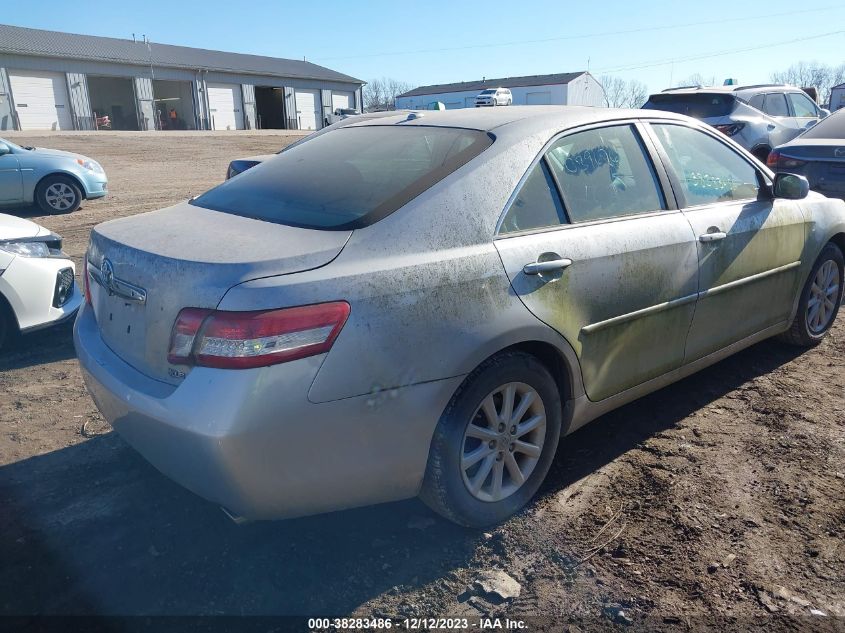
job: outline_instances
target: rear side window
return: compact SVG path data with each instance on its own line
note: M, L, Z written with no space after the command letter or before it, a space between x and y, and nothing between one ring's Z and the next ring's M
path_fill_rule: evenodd
M763 111L770 116L785 117L789 116L789 112L786 100L785 95L781 93L772 93L765 96L763 107Z
M504 218L499 231L503 234L555 226L566 223L565 213L552 178L545 163L541 160L533 169L514 199Z
M560 184L570 218L574 222L582 222L663 210L666 206L655 172L633 127L629 125L618 125L604 128L593 129L565 136L554 144L546 155L551 169Z
M391 125L387 126L346 127L312 138L245 172L194 199L190 204L213 210L296 227L332 230L348 230L367 226L387 216L471 160L492 144L493 138L483 131L453 128Z
M653 109L673 112L690 116L696 118L710 118L726 116L732 112L735 106L735 96L731 94L713 93L692 93L688 94L653 94L642 108L647 109Z
M680 180L687 206L692 206L756 198L759 190L759 183L756 169L734 150L701 131L683 126L652 123L653 127L665 151L672 168Z
M751 106L757 109L762 111L765 98L765 94L757 94L750 98L748 102Z

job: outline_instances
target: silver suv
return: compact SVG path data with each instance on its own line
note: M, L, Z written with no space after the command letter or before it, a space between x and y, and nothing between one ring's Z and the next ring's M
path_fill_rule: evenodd
M670 89L650 96L642 108L669 111L695 117L713 126L753 153L758 158L764 163L773 148L794 138L830 113L819 107L799 88L787 85L765 84L766 85L710 87L704 88L699 86Z

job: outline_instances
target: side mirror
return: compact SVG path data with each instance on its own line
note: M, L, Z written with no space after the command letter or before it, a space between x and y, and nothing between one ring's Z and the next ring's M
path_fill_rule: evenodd
M8 154L12 153L11 152L11 148L7 145L4 143L0 143L0 156Z
M791 199L794 200L803 199L808 196L810 189L808 180L804 176L786 173L779 173L775 175L772 191L775 198Z
M825 118L831 114L830 110L823 108L819 108L820 114L820 118Z

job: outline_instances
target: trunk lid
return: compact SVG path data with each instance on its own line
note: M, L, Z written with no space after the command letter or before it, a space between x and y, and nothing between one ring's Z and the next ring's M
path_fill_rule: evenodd
M183 203L170 208L100 224L92 232L88 255L90 276L101 281L90 283L94 311L104 342L122 359L147 376L173 384L180 382L187 368L171 366L167 361L171 330L180 310L185 307L215 308L229 288L245 281L262 277L296 273L324 266L336 258L347 242L352 231L326 231L298 228L232 215Z

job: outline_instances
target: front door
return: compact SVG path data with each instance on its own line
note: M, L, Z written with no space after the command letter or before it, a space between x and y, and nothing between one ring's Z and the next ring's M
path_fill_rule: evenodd
M22 178L18 158L13 154L8 152L4 154L0 154L0 202L5 203L17 203L22 202L23 191L22 186ZM9 148L0 141L0 151Z
M695 241L688 221L680 211L669 209L654 167L635 126L625 124L590 129L562 136L529 172L511 202L495 242L515 291L529 310L565 337L579 358L585 389L590 400L598 401L677 368L683 363L685 339L693 317L696 298L698 267Z
M772 199L765 190L761 191L762 174L740 153L709 133L682 125L654 123L653 128L676 180L684 212L696 235L700 267L699 298L687 343L686 362L694 361L755 333L789 319L800 280L798 276L805 239L804 219L798 204L788 200Z

